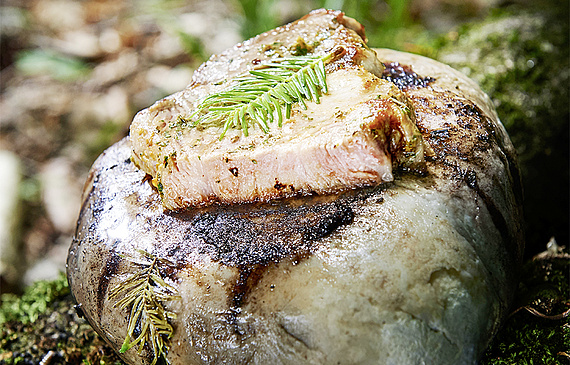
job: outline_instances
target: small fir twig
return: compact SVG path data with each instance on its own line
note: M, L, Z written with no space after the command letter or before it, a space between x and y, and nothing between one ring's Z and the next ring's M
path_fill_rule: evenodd
M168 343L174 329L168 321L177 317L175 313L165 310L163 302L179 299L176 289L162 278L160 272L160 267L173 266L171 262L165 259L158 258L142 250L137 250L141 257L136 258L123 255L122 257L141 268L132 274L124 281L111 289L109 299L123 298L116 301L114 306L130 310L127 335L120 350L122 354L137 345L140 354L145 345L150 345L154 355L152 365L156 364L161 357L168 363L166 356L169 348Z
M230 128L241 129L244 135L248 136L248 129L254 124L258 125L263 132L268 133L270 123L277 119L277 123L280 128L284 118L290 118L292 104L299 103L306 109L305 99L319 104L321 95L327 91L325 64L335 59L345 51L341 46L332 51L322 56L296 56L276 58L262 64L256 69L234 79L233 85L227 89L210 95L203 99L197 107L191 118L196 118L194 125L201 124L207 126L215 126L222 127L221 140Z

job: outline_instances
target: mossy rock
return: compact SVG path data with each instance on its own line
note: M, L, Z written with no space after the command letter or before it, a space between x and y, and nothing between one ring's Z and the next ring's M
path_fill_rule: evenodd
M560 244L568 246L569 167L569 111L570 59L568 2L560 1L537 2L532 8L522 10L509 8L499 11L483 22L466 25L446 36L440 44L436 58L463 72L479 83L483 90L492 98L500 118L507 129L519 155L524 189L527 244L527 259L539 252L553 235Z
M557 1L538 1L524 9L516 6L498 10L484 21L465 25L436 42L435 53L437 59L463 72L476 81L491 98L518 152L524 186L526 233L526 263L522 269L521 280L513 310L514 314L507 319L503 328L490 345L481 364L570 364L569 282L570 256L562 254L545 259L531 260L550 238L555 237L559 244L568 247L569 165L570 78L569 3Z

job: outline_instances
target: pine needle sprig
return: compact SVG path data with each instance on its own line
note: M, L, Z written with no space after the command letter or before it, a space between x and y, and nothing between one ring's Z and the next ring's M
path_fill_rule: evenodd
M169 348L168 343L173 333L173 328L169 321L176 318L176 314L165 309L162 302L179 299L176 289L162 278L160 274L160 269L166 266L173 266L174 264L166 259L158 258L142 250L137 250L141 257L137 258L123 255L121 256L140 268L125 280L110 290L109 299L123 297L115 302L114 306L123 309L130 308L129 320L126 337L120 350L121 354L138 345L138 352L141 353L146 343L152 348L154 356L152 361L153 365L162 357L167 363L166 354Z
M196 118L194 125L215 126L222 127L221 140L230 128L241 129L246 137L249 129L252 125L257 125L266 134L269 130L269 123L273 123L277 118L277 124L281 128L284 118L290 118L292 104L299 103L306 110L306 100L319 103L321 95L328 92L326 80L325 64L336 58L345 50L340 46L331 52L321 56L308 55L276 58L270 61L261 63L259 67L233 80L233 85L227 89L210 95L202 100L190 118Z

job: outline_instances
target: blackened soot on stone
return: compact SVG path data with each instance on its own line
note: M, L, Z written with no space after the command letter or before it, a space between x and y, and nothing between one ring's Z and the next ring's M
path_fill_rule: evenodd
M351 223L354 217L354 214L351 208L345 205L337 204L336 205L327 207L328 211L318 223L314 225L309 225L304 235L304 239L313 240L324 237L342 225Z
M410 66L402 65L397 62L392 62L390 63L385 63L386 67L383 72L382 78L391 82L395 84L399 89L404 90L412 88L420 88L428 86L432 82L436 79L429 77L422 77L413 71Z
M258 263L259 259L259 253L256 254L254 247L255 243L255 236L257 229L249 220L236 214L212 213L205 213L197 216L192 225L188 230L188 234L197 237L201 243L197 248L199 253L209 255L213 261L219 261L228 266L240 266L251 260L251 263Z
M284 203L276 205L250 205L245 210L234 207L222 207L212 208L184 217L183 213L180 217L189 223L185 236L186 241L196 243L195 250L201 254L206 254L213 260L238 269L239 275L232 290L231 309L227 314L227 322L235 324L236 335L240 335L240 327L236 320L248 295L266 271L270 264L279 262L286 257L298 262L312 253L318 246L317 240L330 234L343 225L352 222L354 215L352 207L354 198L339 198L333 201L304 204L290 204Z
M75 305L74 304L73 309L74 309L76 313L79 318L84 318L85 316L85 314L82 308L82 304L80 303L79 303Z
M248 211L228 210L220 209L196 214L191 220L185 236L189 240L200 242L196 248L199 253L209 255L212 260L220 262L225 265L235 267L248 267L276 262L287 256L299 257L308 254L313 245L313 241L326 236L342 225L351 222L354 214L350 205L347 201L289 207L285 205L274 209L253 209Z
M103 308L104 300L108 289L109 283L111 278L115 276L122 258L112 250L111 250L103 268L103 273L99 277L99 281L97 289L97 310L100 318Z
M231 315L238 313L237 309L241 307L246 296L250 289L256 286L261 277L262 277L266 267L265 265L260 265L253 267L239 267L239 277L234 287L233 294L232 312L230 312L231 316L228 318L231 324L236 318Z
M297 263L310 255L318 249L320 239L329 235L343 225L351 223L355 214L353 209L358 206L358 202L367 199L373 191L363 191L359 193L348 193L344 195L323 197L317 196L284 199L278 203L237 205L231 206L216 206L171 213L179 221L183 221L186 228L180 246L185 248L176 253L177 257L182 251L190 250L203 255L208 255L212 260L237 269L239 274L233 287L230 308L226 320L235 324L236 334L240 335L240 327L236 319L249 294L270 266L286 259Z
M476 118L476 120L480 120L484 119L482 111L475 105L470 103L464 103L458 100L457 104L458 104L455 108L456 115L465 116Z
M478 189L477 178L476 173L472 170L470 169L465 172L465 181L470 188L473 189Z

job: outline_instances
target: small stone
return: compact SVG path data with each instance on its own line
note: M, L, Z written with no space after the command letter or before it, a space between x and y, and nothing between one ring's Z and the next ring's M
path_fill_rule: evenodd
M28 286L40 280L53 280L57 279L61 272L65 272L65 268L67 253L69 246L69 242L71 242L71 236L64 235L59 238L54 246L50 248L43 258L35 262L27 269L23 279L24 286Z
M46 1L37 1L32 10L33 15L38 25L43 25L56 30L66 30L77 29L81 27L85 24L85 13L81 2L66 0L50 0Z
M23 30L26 25L26 16L23 10L19 8L15 7L4 6L0 8L0 19L3 19L0 23L0 33L4 36L16 36Z
M155 62L160 62L179 57L185 53L184 49L182 48L180 40L165 33L162 33L152 41L149 46L145 51Z
M54 41L54 46L64 53L79 57L85 57L87 58L99 56L102 52L100 45L100 40L98 35L91 31L82 29L83 30L70 31L63 34L62 40Z
M119 54L111 60L102 63L95 67L91 75L91 78L85 84L86 87L95 89L100 87L104 87L110 84L115 83L130 76L138 71L140 67L139 57L135 51L128 49Z
M116 121L128 123L132 118L131 112L129 106L129 97L126 90L120 86L112 86L107 91L107 92L99 96L95 101L96 110L94 112L98 112L102 122L112 121Z
M18 194L22 179L22 168L21 163L17 155L10 151L4 150L0 150L0 191L2 191L2 197L0 200L0 276L10 285L17 285L20 279L21 274L18 269L21 258L19 246L21 214L21 201L19 193Z
M101 49L105 52L110 53L115 53L119 51L123 45L120 34L115 30L110 28L108 29L104 29L101 33L99 37L99 45Z
M227 18L220 14L195 12L193 13L180 14L180 24L184 32L197 38L201 41L207 54L215 54L223 52L226 49L243 40L238 23ZM216 29L216 32L212 32L211 29Z
M185 67L178 67L172 68L162 65L158 65L148 70L146 79L151 85L160 89L168 93L173 93L183 89L190 83L192 76L192 69Z
M40 178L42 189L42 198L48 217L58 232L69 234L73 232L81 203L81 197L82 185L79 180L74 178L73 169L70 162L64 158L56 158L46 163L43 167L40 174Z

